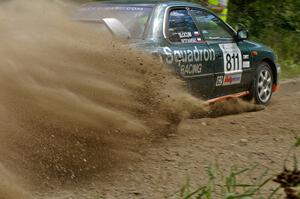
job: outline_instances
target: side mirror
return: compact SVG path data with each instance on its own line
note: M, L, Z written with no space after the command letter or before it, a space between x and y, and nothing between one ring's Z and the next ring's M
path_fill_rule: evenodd
M243 29L241 29L237 31L237 39L238 41L242 41L248 39L249 38L249 34L247 30Z

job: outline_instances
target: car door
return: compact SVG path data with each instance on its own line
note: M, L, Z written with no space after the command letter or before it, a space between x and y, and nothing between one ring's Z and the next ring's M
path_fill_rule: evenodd
M175 67L176 72L186 81L190 91L195 95L205 97L211 96L214 85L214 69L211 64L216 60L215 51L208 46L206 42L205 43L190 13L190 9L185 7L175 7L168 9L167 16L165 23L165 29L164 31L166 43L163 47L162 51L163 57L166 63Z
M216 54L216 58L213 63L214 71L214 78L215 86L213 94L213 97L216 97L240 92L248 89L251 83L247 69L250 68L250 52L245 42L236 42L236 38L235 33L232 29L216 16L208 11L201 9L194 9L191 11L196 23L196 24L201 33L204 40L206 41L210 48L214 49Z

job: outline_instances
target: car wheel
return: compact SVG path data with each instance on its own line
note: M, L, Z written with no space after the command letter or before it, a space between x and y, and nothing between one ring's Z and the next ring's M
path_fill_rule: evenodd
M272 97L272 90L273 80L273 76L271 68L268 63L262 62L259 66L256 73L256 77L254 83L254 85L252 89L252 96L257 104L267 105L270 101Z

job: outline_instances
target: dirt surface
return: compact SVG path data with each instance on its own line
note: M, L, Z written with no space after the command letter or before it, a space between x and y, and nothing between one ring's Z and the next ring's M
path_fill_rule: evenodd
M283 83L279 92L274 95L271 104L263 110L255 112L251 112L214 118L193 119L189 119L182 121L177 132L161 139L150 145L145 153L140 154L139 161L129 165L124 169L107 176L101 183L93 183L88 185L89 189L81 189L74 193L69 192L67 197L66 193L54 194L55 197L64 198L138 198L152 199L155 198L178 198L174 193L178 191L189 178L194 187L205 184L207 177L206 171L208 167L217 161L221 168L226 172L232 166L246 167L257 163L269 169L272 174L281 173L283 166L283 162L291 145L300 132L300 80L294 80Z

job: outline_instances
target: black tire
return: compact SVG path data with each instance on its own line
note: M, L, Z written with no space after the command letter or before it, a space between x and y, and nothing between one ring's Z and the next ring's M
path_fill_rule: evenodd
M270 101L272 97L273 92L272 91L273 81L274 79L271 68L269 64L265 62L262 62L258 67L256 71L255 78L255 80L253 82L252 88L250 92L250 96L254 99L256 104L265 105L269 104Z

